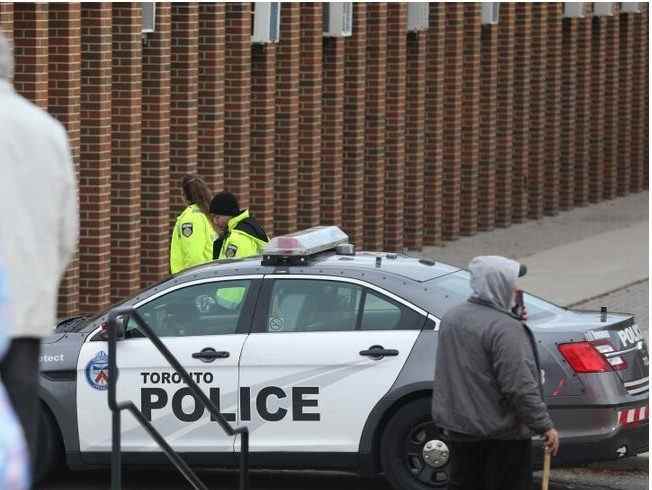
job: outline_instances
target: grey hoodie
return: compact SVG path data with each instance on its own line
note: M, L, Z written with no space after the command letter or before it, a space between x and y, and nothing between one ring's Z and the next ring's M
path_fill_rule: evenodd
M468 301L450 310L442 320L439 331L433 396L432 413L435 423L442 428L466 437L481 439L527 439L534 433L543 433L553 426L542 396L538 356L533 335L527 326L511 313L513 291L519 271L520 263L503 257L486 256L473 259L469 265L473 295Z

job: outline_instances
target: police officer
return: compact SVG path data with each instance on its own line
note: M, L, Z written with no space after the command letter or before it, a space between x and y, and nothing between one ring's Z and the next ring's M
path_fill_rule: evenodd
M209 217L209 210L211 193L206 183L199 177L195 175L185 175L182 181L182 189L185 200L188 205L177 219L172 235L170 253L170 265L171 273L174 274L190 267L211 261L213 254L213 243L216 237L215 230Z
M268 237L263 229L250 214L248 209L240 210L236 196L229 192L221 192L214 197L210 204L210 214L216 229L220 232L220 237L213 243L213 259L237 258L257 255L261 255L264 247L269 241Z

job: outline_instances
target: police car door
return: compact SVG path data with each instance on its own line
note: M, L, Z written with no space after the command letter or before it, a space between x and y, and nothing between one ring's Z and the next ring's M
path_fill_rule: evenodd
M248 424L251 432L251 450L255 452L357 452L363 427L371 410L392 386L405 362L425 321L423 314L403 303L400 299L363 282L332 277L287 275L283 276L266 276L254 323L254 330L245 343L241 359L240 376L241 404L239 413L242 424ZM374 354L384 349L384 357Z
M260 284L259 277L242 276L220 280L203 280L177 285L148 298L136 306L138 311L199 385L220 407L228 420L235 421L237 405L237 368L243 344L251 325L253 304ZM126 326L126 338L117 341L117 354L119 371L118 400L132 400L175 449L185 452L233 452L233 437L227 436L194 396L148 339L144 336L131 320ZM77 390L80 449L82 453L105 452L111 449L111 420L107 402L107 343L96 334L90 336L81 351L78 365ZM159 451L158 447L130 414L123 412L122 431L122 449L126 452L140 452Z

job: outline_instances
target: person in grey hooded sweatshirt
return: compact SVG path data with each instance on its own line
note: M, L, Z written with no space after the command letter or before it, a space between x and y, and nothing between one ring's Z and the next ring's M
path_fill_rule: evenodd
M532 490L532 433L544 435L546 448L555 456L559 446L559 437L543 400L538 354L533 334L521 318L512 312L517 278L525 274L525 267L515 261L500 256L481 256L473 259L469 266L471 277L470 284L474 294L464 303L451 309L441 321L438 339L432 409L433 421L447 434L451 448L451 466L448 490Z

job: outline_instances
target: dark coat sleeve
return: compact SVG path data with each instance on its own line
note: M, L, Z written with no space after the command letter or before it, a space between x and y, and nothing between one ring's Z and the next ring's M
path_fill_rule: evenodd
M530 342L522 325L510 322L505 324L498 325L493 328L489 343L492 364L498 385L501 392L516 412L519 418L535 433L541 434L552 428L553 424L541 394L539 373Z

